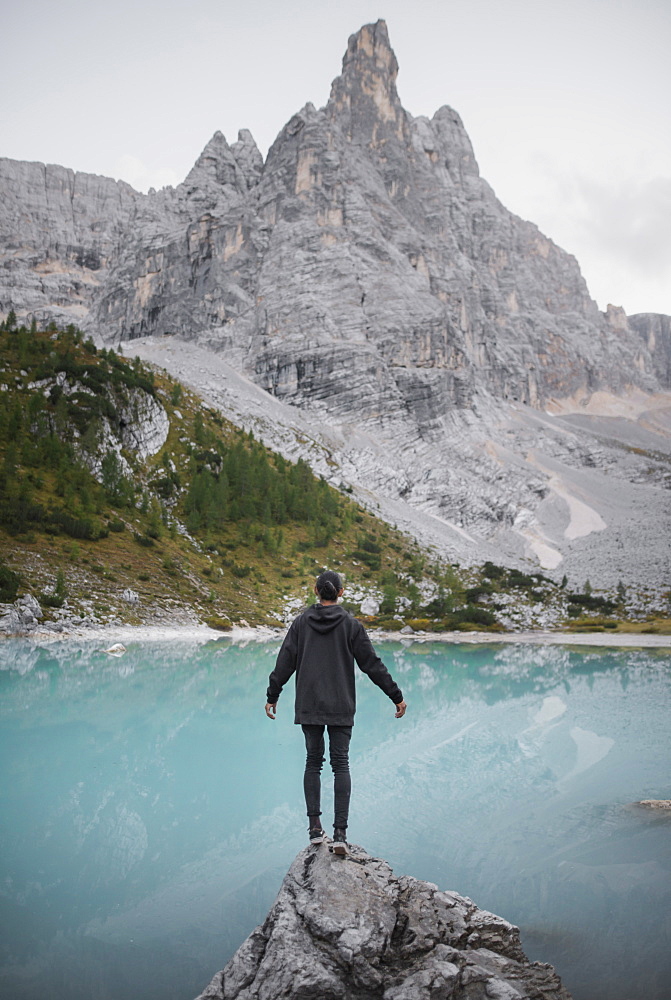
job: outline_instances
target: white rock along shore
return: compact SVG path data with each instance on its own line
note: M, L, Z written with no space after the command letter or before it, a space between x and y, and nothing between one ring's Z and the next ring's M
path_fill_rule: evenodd
M671 648L671 635L646 633L570 632L530 631L494 633L474 632L416 632L410 635L371 629L368 633L374 641L398 641L404 644L439 642L458 644L492 644L563 645L636 648ZM89 639L106 648L120 642L164 642L179 641L206 642L225 639L231 642L244 643L253 641L264 642L283 639L286 630L262 626L245 628L237 626L228 631L214 630L205 625L166 626L121 626L78 627L74 626L57 633L35 629L28 634L5 635L0 638L27 639L34 642L62 641L74 638Z

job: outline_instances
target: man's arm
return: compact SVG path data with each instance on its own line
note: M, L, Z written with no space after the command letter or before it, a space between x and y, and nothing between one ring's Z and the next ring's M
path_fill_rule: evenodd
M361 623L355 621L355 627L353 637L353 652L355 660L362 671L393 701L397 708L396 717L400 718L405 714L406 706L400 689L391 676L385 665L377 655L367 634Z
M265 708L266 715L271 719L275 719L277 701L285 684L295 672L297 653L297 636L296 621L295 619L285 637L277 658L275 668L270 675Z

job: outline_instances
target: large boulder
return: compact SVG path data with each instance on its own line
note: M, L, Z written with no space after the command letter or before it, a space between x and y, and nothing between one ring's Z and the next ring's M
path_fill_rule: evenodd
M323 846L305 848L295 858L264 924L254 930L222 971L218 973L197 1000L404 1000L480 1000L485 997L500 1000L571 1000L551 965L529 962L521 948L519 929L500 917L478 908L471 900L452 891L440 891L435 885L407 876L396 877L387 862L370 856L361 847L352 847L350 855L342 860Z
M19 635L34 631L40 621L44 616L40 605L36 598L29 594L25 594L12 604L2 605L0 613L0 632L9 635Z

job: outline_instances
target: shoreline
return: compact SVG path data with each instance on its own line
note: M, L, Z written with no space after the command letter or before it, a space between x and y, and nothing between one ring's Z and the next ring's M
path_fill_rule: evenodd
M126 642L149 642L188 641L201 643L226 640L232 643L282 641L287 629L275 629L263 626L245 627L234 626L230 631L220 631L205 625L162 626L158 625L115 625L83 628L75 627L58 632L36 629L29 632L1 635L2 640L18 639L42 643L60 642L76 639L111 645ZM532 631L492 633L480 632L416 632L411 634L370 629L369 634L375 642L396 641L405 644L438 642L448 644L494 645L507 644L588 646L615 648L671 648L671 635L647 633L571 632Z

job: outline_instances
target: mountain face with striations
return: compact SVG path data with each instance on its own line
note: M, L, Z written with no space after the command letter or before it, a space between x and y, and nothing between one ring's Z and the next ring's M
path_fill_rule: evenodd
M660 490L667 484L671 407L663 391L671 389L669 317L598 311L574 258L502 206L480 173L459 114L444 106L431 118L414 118L403 109L396 88L397 64L383 20L353 34L326 107L305 106L281 131L264 161L248 131L230 146L217 131L181 186L141 195L125 184L56 167L2 160L0 312L75 323L106 342L134 341L130 348L201 384L185 341L196 343L286 407L287 428L295 408L314 413L317 443L330 478L368 493L381 512L460 559L532 562L581 574L592 565L611 583L632 569L629 550L647 565L636 577L657 576L668 554L660 549L661 524L669 512ZM265 431L268 442L295 454L285 435L278 444L269 417ZM641 525L626 538L632 505L642 513Z

